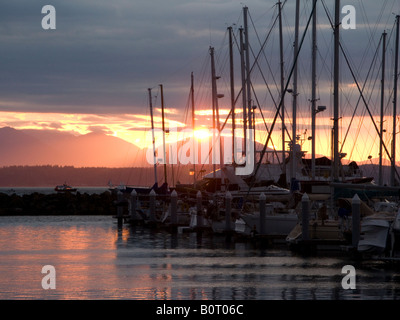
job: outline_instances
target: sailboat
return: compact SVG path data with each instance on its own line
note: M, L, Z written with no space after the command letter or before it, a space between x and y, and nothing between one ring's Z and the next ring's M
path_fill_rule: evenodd
M361 234L357 249L361 253L371 255L371 254L385 256L389 259L396 259L395 255L399 251L400 219L400 209L396 210L400 204L389 205L386 203L377 203L388 210L366 218L361 221ZM400 16L396 15L396 39L394 75L393 102L394 109L393 126L393 132L395 132L396 124L397 81L398 75L399 35L400 37ZM395 162L395 138L396 134L393 134L391 165L391 183L394 184ZM382 81L381 104L381 122L383 122L382 117L383 107L384 71L382 67ZM385 39L386 33L382 33L383 45L382 63L384 67L385 51ZM382 186L382 159L380 154L379 181ZM381 128L381 136L380 151L382 154L382 125ZM398 188L394 189L399 192Z
M170 193L170 190L166 178L166 164L164 166L164 172L165 178L163 182L160 187L158 183L157 168L156 149L155 144L154 123L153 112L153 108L151 88L149 88L148 91L149 101L149 105L151 121L152 138L153 156L154 177L155 183L150 187L128 186L121 184L118 188L113 187L109 189L126 194L131 194L134 189L138 195L148 195L152 190L158 195L166 195ZM165 132L164 123L164 109L163 98L162 85L160 85L161 90L162 102L162 114L163 132ZM165 136L163 136L164 154L165 158Z
M210 183L219 179L219 183L218 187L226 187L213 192L223 198L225 190L229 190L233 198L236 199L237 209L232 216L236 232L247 235L256 234L264 236L268 235L276 237L285 237L295 225L298 220L298 216L294 209L296 205L296 196L289 189L278 186L271 178L271 165L267 166L261 163L263 157L261 157L258 164L257 170L246 176L241 176L235 175L235 169L238 165L234 163L229 166L225 165L220 169L205 176L205 180ZM245 151L249 147L250 152L254 152L253 161L256 159L255 141L251 130L255 129L252 118L254 117L254 109L251 104L251 92L250 88L251 84L250 75L249 49L247 17L247 7L243 8L244 29L240 28L240 37L242 81L243 116ZM216 213L213 218L212 225L214 230L221 230L224 223L224 218L225 214L223 205L218 207L216 204ZM265 201L269 201L267 213L264 217L266 228L261 230L261 226L259 207L255 202L258 203L260 197L265 197ZM234 115L234 98L232 105L231 114ZM232 80L231 76L231 94L233 89ZM231 148L235 153L235 146ZM233 69L231 63L231 75ZM232 44L230 39L230 49ZM225 178L227 182L223 184ZM283 204L287 202L288 206Z
M374 196L386 197L393 196L398 197L400 188L394 187L378 186L371 183L373 179L350 177L340 180L339 172L341 157L338 151L338 138L337 133L338 127L337 123L338 111L338 66L339 37L338 36L339 24L337 23L339 14L339 1L335 2L335 35L334 98L335 115L334 118L334 147L333 172L329 186L332 190L331 207L335 207L334 200L337 198L340 191L343 195L345 191L350 198L355 194L364 195L370 199ZM392 239L391 254L393 256L394 241L396 232L394 232L397 219L400 216L394 212L387 212L386 210L378 209L374 212L368 206L364 204L364 208L369 212L361 215L360 236L356 249L359 253L370 255L371 254L382 254L387 251L390 238ZM308 238L314 240L332 240L338 242L342 241L346 243L352 230L348 228L343 228L343 221L340 217L339 211L339 220L335 214L336 220L312 219L309 224L309 233ZM301 243L301 227L300 222L287 237L287 241L292 244ZM351 215L351 205L347 202L347 210ZM398 58L398 41L397 39L396 52L396 61ZM382 154L382 129L380 132L381 150ZM398 31L399 16L397 16L397 29ZM347 200L339 198L338 202L343 201ZM353 165L354 174L357 167ZM394 176L394 169L392 172L392 181ZM392 151L392 160L394 157L394 151ZM395 71L395 78L397 78L397 71ZM396 96L396 87L393 94Z
M317 187L321 193L321 185L326 187L325 193L330 194L332 181L339 181L340 176L339 171L341 160L338 147L339 113L339 30L340 26L339 21L339 1L335 0L335 7L334 42L334 79L333 94L334 98L333 137L333 160L324 159L327 165L333 171L322 180L316 180L315 137L315 114L318 111L315 106L315 78L316 74L315 63L316 37L316 1L314 1L312 16L313 23L313 39L312 50L313 54L312 83L312 136L311 138L313 143L312 148L311 174L308 178L303 176L300 182L303 186L301 190L311 192L315 191L310 188ZM287 237L286 240L289 244L294 245L301 244L306 241L302 239L311 239L314 243L318 242L341 243L346 242L346 236L345 232L349 229L343 225L343 219L339 220L336 214L331 214L332 220L327 213L327 205L330 201L331 211L335 206L334 199L330 196L313 215L311 212L311 218L308 223L308 228L303 229L302 222L300 220ZM294 148L291 157L292 155L292 166L296 165L298 154ZM309 231L309 235L302 235L304 229ZM297 176L292 176L293 183L297 180ZM347 201L343 201L344 203L343 207L348 207ZM351 211L346 208L346 213ZM293 149L295 146L293 139ZM306 184L308 188L305 188Z
M295 45L294 56L294 61L285 85L281 85L281 94L279 103L263 149L258 153L260 157L254 171L246 176L239 176L235 174L235 170L239 165L232 160L232 164L226 165L221 161L221 168L217 169L214 164L214 170L197 181L195 177L196 171L195 165L193 169L194 177L193 185L176 185L175 190L188 196L191 201L198 191L202 192L206 203L211 204L216 208L217 216L223 216L224 209L222 200L226 191L230 191L237 205L232 221L244 232L257 230L259 223L258 206L250 205L262 195L266 195L266 201L283 203L286 201L285 213L276 205L269 206L268 217L272 228L274 224L270 221L276 220L276 226L280 227L282 223L278 218L287 219L294 225L292 230L286 230L280 234L290 233L298 223L299 202L298 195L304 192L315 194L315 200L318 206L323 202L328 204L332 211L330 220L316 207L316 218L313 223L314 235L322 239L327 232L332 232L327 238L340 240L344 239L344 234L340 233L339 222L334 218L338 215L334 211L335 205L335 195L331 190L341 188L339 183L349 185L370 184L373 177L364 177L355 162L350 163L345 170L339 171L346 167L341 164L343 155L339 151L338 145L339 119L339 89L338 85L339 77L339 26L339 0L335 6L334 40L335 44L334 59L334 83L333 156L332 161L326 157L315 158L315 151L313 146L311 161L304 158L304 154L297 143L295 118L297 89L295 84L297 60L302 43ZM292 76L294 77L293 95L293 131L291 145L290 156L286 158L286 152L282 149L283 166L281 174L286 174L286 168L290 169L290 189L283 188L271 178L270 170L262 170L267 167L262 161L264 156L267 152L267 145L271 139L271 133L278 117L283 115L284 97ZM253 121L254 111L251 101L251 91L248 32L247 22L247 7L243 7L244 29L240 28L240 46L242 78L243 118L243 127L244 141L248 142L246 135L248 129L254 129ZM211 64L212 68L211 73L213 109L213 128L220 129L218 110L218 95L216 85L215 67L213 60L213 49L210 47ZM313 131L312 138L315 147L315 114L324 110L323 106L315 107L315 81L313 81L312 106ZM231 77L231 96L232 104L230 114L233 130L235 126L234 116L236 99L233 90L233 77ZM305 35L312 17L315 31L315 11L316 1L314 1L312 14L308 20ZM296 44L298 39L298 16L296 26ZM220 218L213 216L213 222L219 222ZM287 239L298 239L298 234ZM315 67L313 67L313 79L315 79ZM315 42L312 47L315 55ZM191 90L193 100L193 84ZM220 135L212 139L220 139ZM235 152L234 145L231 150ZM230 50L232 44L230 38ZM324 195L318 197L320 193Z

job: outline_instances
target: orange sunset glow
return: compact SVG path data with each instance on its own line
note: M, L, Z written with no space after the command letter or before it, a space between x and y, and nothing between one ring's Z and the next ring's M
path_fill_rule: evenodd
M55 132L61 132L70 133L76 136L83 135L93 132L100 132L110 136L117 137L142 149L151 148L152 144L150 116L145 114L104 115L84 114L39 113L0 112L1 119L0 126L10 126L16 129L51 130ZM347 154L344 160L367 161L369 156L378 159L379 147L379 140L371 121L366 117L358 117L353 120L354 125L349 131L342 151ZM317 119L318 127L316 141L316 154L330 157L331 143L331 131L332 121L330 117L322 116ZM192 134L186 133L191 129L190 120L188 125L177 120L169 120L167 115L166 129L175 128L176 134L172 131L166 134L166 143L172 143L192 138ZM212 136L209 118L211 110L204 109L196 113L196 120L195 139L200 140ZM298 142L306 153L306 157L310 157L311 141L310 118L299 118L298 123ZM259 143L264 144L268 134L266 127L270 127L273 119L265 118L256 118L256 139ZM268 147L282 150L281 135L281 123L277 121ZM341 122L341 134L342 140L346 134L346 126L352 120L348 117L342 117ZM390 151L391 136L389 127L384 137L386 145ZM161 130L161 117L157 115L154 118L155 128ZM222 125L229 112L225 108L220 116ZM160 145L163 140L159 130L156 134L156 144ZM226 131L232 126L230 117L227 122ZM238 125L240 129L242 121L238 120ZM388 155L384 154L384 159L389 159ZM386 125L391 122L388 118ZM289 138L286 134L286 142ZM241 114L237 112L238 118ZM285 149L288 150L288 144Z

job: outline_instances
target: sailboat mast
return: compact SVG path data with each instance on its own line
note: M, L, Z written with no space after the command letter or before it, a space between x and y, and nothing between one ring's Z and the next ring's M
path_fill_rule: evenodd
M316 162L315 157L316 149L315 151L316 145L316 58L317 42L316 27L317 23L316 22L317 18L316 11L316 0L314 0L314 7L312 25L312 91L311 104L312 126L312 156L311 167L312 179L315 179L316 175Z
M281 10L282 8L282 4L280 0L278 1L279 17L279 35L280 57L280 64L281 84L280 82L281 90L281 110L282 130L281 128L282 134L282 173L285 174L286 172L285 157L286 159L285 148L285 115L284 94L284 90L285 86L284 81L284 70L283 47L283 43L282 14Z
M213 93L213 101L215 110L216 120L215 118L218 132L220 132L221 127L220 124L219 110L218 101L217 87L216 80L220 78L216 76L215 65L214 52L214 48L210 48L211 56L212 79Z
M249 42L248 19L247 20L248 14L248 7L245 6L243 9L244 29L245 42L244 47L246 59L246 81L247 99L247 103L248 113L247 111L248 120L247 118L248 124L248 128L252 130L252 115L251 96L251 92L250 71L250 59L249 54L250 56Z
M212 104L213 118L212 123L213 121L212 148L212 153L213 173L213 177L215 180L216 176L216 157L215 153L216 151L215 147L216 139L215 135L216 123L216 103L215 76L214 55L214 48L210 47L211 69L211 73L212 93Z
M379 185L383 186L383 169L382 165L383 149L383 132L384 110L384 91L385 69L385 63L386 37L386 33L385 31L382 35L382 67L381 88L381 96L380 117L380 136L379 157Z
M239 28L240 38L240 47L241 67L241 71L242 89L243 121L243 129L244 139L243 137L244 144L243 151L245 155L246 153L247 129L247 110L246 85L245 64L244 46L243 33L243 28Z
M213 163L215 164L217 160L215 152L219 150L219 159L220 167L222 170L223 164L223 158L221 144L222 137L221 136L221 129L219 117L219 113L218 98L224 95L218 95L217 90L217 85L216 81L221 77L216 76L215 65L214 52L214 48L210 48L211 62L212 84L213 107L215 110L216 121L218 134L218 143L214 137L213 146ZM223 172L220 169L221 179L221 187L224 183ZM219 148L214 148L216 142L218 147ZM213 131L215 133L215 125Z
M193 167L194 185L196 182L196 170L195 172L196 165L195 167L196 161L196 157L198 157L196 145L195 136L195 114L194 95L194 80L193 71L191 74L191 96L192 116L192 122L193 142Z
M292 148L291 177L291 183L293 183L296 178L296 173L297 169L296 162L296 132L297 104L297 73L298 65L296 59L295 63L293 77L293 81L292 98L293 96L292 115L293 119L292 120ZM298 46L299 24L299 10L300 0L296 0L296 6L295 29L294 53L294 57L296 57L298 53Z
M160 83L161 102L162 118L162 122L163 140L163 152L164 178L165 183L167 183L167 166L166 161L167 163L166 150L165 131L165 123L164 108L164 104L163 85L161 84Z
M235 119L235 100L234 79L234 72L233 51L233 44L232 31L232 27L228 27L229 35L229 45L230 67L230 83L231 103L232 125L232 164L235 165L235 152L236 150L235 145L236 147L235 138L235 126L236 128Z
M152 101L151 88L148 89L149 99L149 104L151 120L152 136L153 153L154 167L154 172L155 184L157 184L158 183L157 172L156 153L155 146L155 138L154 127L153 112Z
M398 66L399 44L399 21L400 15L396 15L396 34L395 55L394 78L393 102L393 130L392 147L391 154L392 152L391 163L391 186L395 186L395 174L396 168L395 170L396 148L396 125L397 109L396 111L397 105L397 88L398 70Z
M333 180L338 182L339 176L339 167L340 163L338 143L339 137L339 36L340 20L339 22L340 14L340 0L335 0L335 13L334 36L334 78L333 101L334 106L333 125Z

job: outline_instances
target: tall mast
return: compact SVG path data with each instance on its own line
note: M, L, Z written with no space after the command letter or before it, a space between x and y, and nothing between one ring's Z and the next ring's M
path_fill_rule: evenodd
M196 182L196 170L195 172L196 157L198 157L196 145L195 136L195 114L194 95L194 80L193 71L191 74L191 95L192 115L192 122L193 142L193 167L194 185Z
M340 0L335 0L335 13L334 36L334 78L333 103L334 103L333 128L333 180L338 182L339 176L339 167L340 163L338 143L339 135L339 86L339 32L340 24L339 20L340 16Z
M163 160L164 172L164 180L166 184L167 182L167 166L166 161L167 163L166 150L165 131L165 125L164 108L164 104L163 85L161 84L160 83L161 100L162 118L163 145L163 156L164 162Z
M213 173L213 177L215 180L216 176L216 162L215 147L216 139L215 135L216 123L216 95L215 82L216 78L215 75L214 54L214 48L210 46L211 67L211 72L212 94L212 102L213 118L212 123L213 121L212 148L212 153Z
M311 165L312 179L315 179L316 175L316 164L315 155L316 149L315 151L316 143L316 54L317 46L316 27L317 23L316 22L317 18L316 11L316 0L314 0L314 7L312 25L312 91L311 104L312 126L312 160Z
M235 119L235 100L234 79L234 72L233 51L233 46L232 31L232 27L228 27L229 35L229 45L230 67L230 83L231 103L232 125L232 164L235 165L235 148L236 145L235 140L235 126L236 128Z
M243 116L243 129L244 139L243 137L244 144L243 151L245 155L246 153L247 129L247 111L246 84L245 63L244 49L243 32L243 28L239 28L240 38L240 48L241 66L242 94Z
M293 116L292 123L293 121L292 128L292 149L291 178L291 184L296 177L296 173L297 169L296 162L296 147L295 149L296 143L296 128L297 106L297 71L298 67L297 60L295 62L293 77L293 87L292 91L293 101L293 110L292 112ZM298 53L298 46L299 24L299 6L300 0L296 0L296 6L295 29L294 53L294 60Z
M397 109L396 111L397 105L397 88L398 70L398 66L399 44L399 19L400 15L396 15L396 33L395 56L394 79L393 102L393 133L392 144L391 171L391 185L394 186L395 184L395 172L396 170L395 165L396 153L395 155L396 149L396 125Z
M216 80L220 78L216 76L215 65L214 52L214 48L210 48L211 59L212 77L213 103L215 109L216 123L218 132L220 132L220 126L219 111L218 100L217 87Z
M380 117L380 136L379 157L379 185L383 186L383 170L382 166L383 148L383 132L384 110L384 91L385 69L385 63L386 37L386 33L385 31L382 35L382 68L381 89L381 96Z
M280 59L281 89L281 108L282 130L282 171L284 175L286 172L285 157L286 159L285 148L285 117L284 94L284 90L285 86L284 81L284 70L283 47L283 43L282 20L282 15L281 13L282 5L280 0L278 1L279 17L279 33L280 55Z
M149 99L149 103L151 120L152 136L153 153L154 167L154 172L155 184L157 184L158 183L157 172L156 153L155 146L155 138L154 127L153 112L152 101L151 88L148 89Z
M251 96L251 92L250 71L250 61L249 57L250 53L249 42L249 35L247 18L248 14L248 7L245 6L243 9L244 23L244 31L245 41L244 48L246 55L246 79L247 101L247 106L248 110L247 114L248 118L248 128L252 130L252 115Z
M219 148L216 149L219 151L219 159L220 167L222 170L223 164L223 160L221 142L221 130L219 118L219 111L218 100L219 96L217 93L217 87L216 80L220 78L216 76L215 66L214 53L214 48L210 47L211 63L212 85L212 93L213 109L215 109L215 115L217 124L218 138L218 142ZM214 121L213 140L213 163L215 167L216 157L214 143L216 143L215 134L215 123ZM221 178L221 187L223 186L224 182L223 172L224 171L220 170ZM214 178L215 176L215 169L214 171Z

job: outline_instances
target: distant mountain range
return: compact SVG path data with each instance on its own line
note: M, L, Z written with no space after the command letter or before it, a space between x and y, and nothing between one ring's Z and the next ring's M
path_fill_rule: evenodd
M10 127L0 128L0 147L1 153L0 162L0 166L25 165L53 165L83 167L138 167L149 166L141 149L134 145L116 137L109 136L103 133L90 133L85 135L77 136L69 133L47 130L17 130Z
M0 148L1 152L0 163L0 167L11 166L39 166L44 165L73 166L77 168L84 167L104 167L115 168L138 167L151 167L146 158L146 149L142 149L117 137L109 136L101 132L91 133L84 135L76 136L70 133L66 133L53 130L19 130L9 127L0 128ZM377 176L378 170L377 165L379 159L372 159L357 163L361 166L365 175L372 176ZM390 163L384 160L384 173L387 178ZM263 146L257 143L257 150L261 150Z
M26 165L30 166L45 165L52 165L82 167L148 167L152 166L146 159L147 148L142 149L117 137L109 136L100 132L95 132L84 135L76 136L70 133L61 132L54 130L35 130L29 129L19 130L9 127L0 128L0 147L1 153L0 162L0 166ZM208 150L203 150L199 147L198 161L200 163L203 156L209 154ZM171 147L167 146L167 163L170 163L169 151ZM162 148L158 148L157 162L161 156ZM262 150L263 145L257 143L257 150ZM178 152L181 152L182 142L178 144ZM205 162L211 164L211 155ZM175 163L177 163L178 156L174 155ZM210 137L209 145L212 145ZM223 149L223 138L222 140L222 151Z

